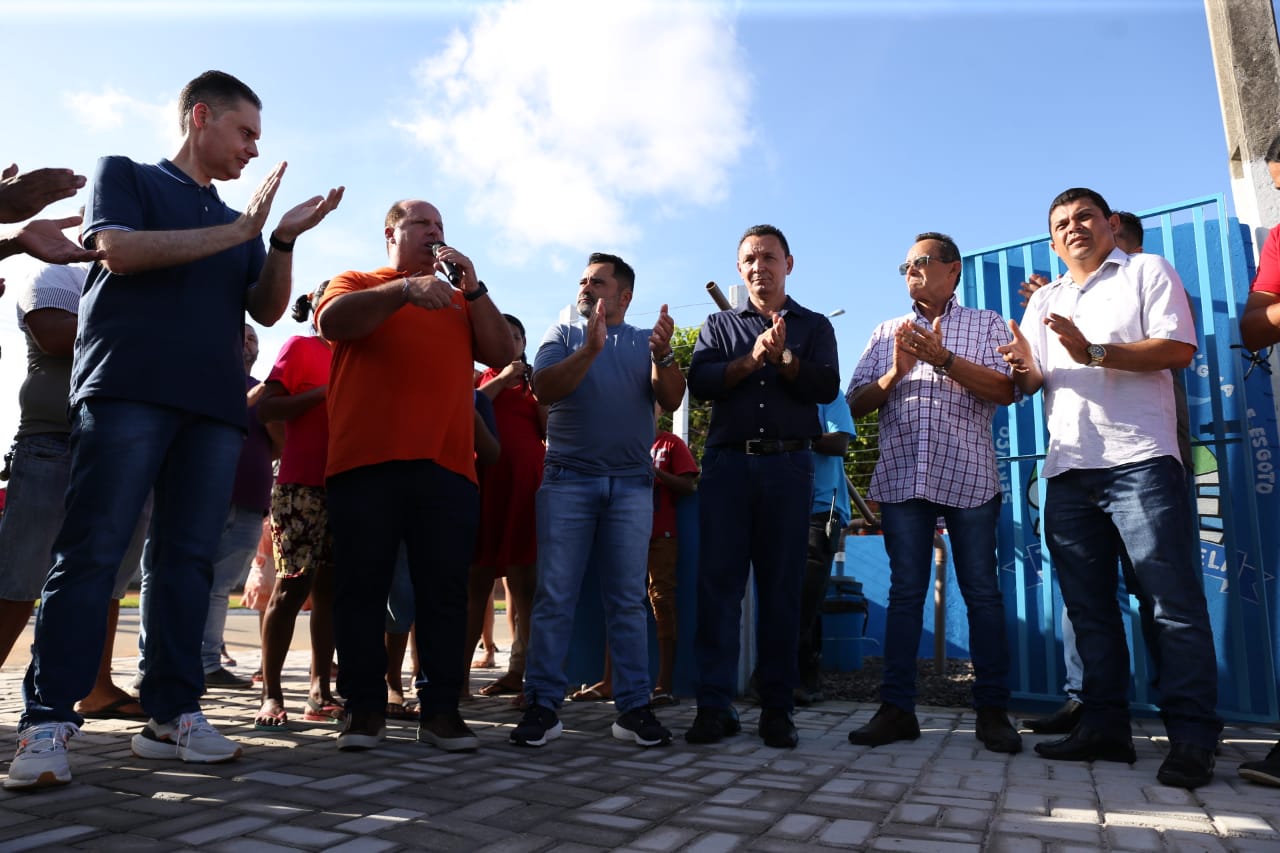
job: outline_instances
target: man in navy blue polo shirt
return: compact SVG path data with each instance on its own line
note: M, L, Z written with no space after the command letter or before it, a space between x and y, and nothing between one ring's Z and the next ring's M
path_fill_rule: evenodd
M750 568L754 566L758 595L758 667L761 714L758 732L768 746L791 748L799 741L791 716L794 706L793 689L799 685L798 658L799 624L813 482L812 442L823 433L817 406L836 397L839 385L837 351L833 328L826 317L802 307L786 294L785 281L795 263L782 232L769 224L749 228L739 242L737 268L750 294L747 306L710 315L703 325L691 361L687 384L692 395L713 403L700 488L700 563L695 651L701 678L696 719L684 737L691 743L713 743L740 729L733 706L739 649L740 604Z
M71 470L64 523L53 546L53 566L43 589L32 657L23 685L25 708L5 788L37 788L70 782L66 743L83 721L72 705L92 687L102 648L112 580L148 492L155 495L148 565L152 603L145 620L149 659L139 698L151 720L131 742L138 757L208 763L235 759L241 748L214 730L199 710L204 684L200 648L211 583L212 564L231 497L232 477L247 426L241 343L245 312L266 326L281 317L290 299L293 241L325 217L341 200L341 187L302 203L283 215L265 250L260 236L287 164L272 169L241 214L224 205L212 181L236 179L258 152L261 102L249 87L226 73L209 71L189 83L179 97L182 146L174 158L146 166L118 156L100 160L87 207L84 243L106 254L92 267L84 290L71 377Z

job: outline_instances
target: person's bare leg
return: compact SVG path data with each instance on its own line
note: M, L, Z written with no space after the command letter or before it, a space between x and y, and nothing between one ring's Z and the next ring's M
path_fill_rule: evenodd
M611 656L606 643L604 658L604 664L601 679L594 684L574 692L571 698L575 701L592 701L609 700L613 699L612 682L612 671Z
M385 645L387 653L387 666L386 679L388 690L388 704L404 706L405 700L403 674L403 663L411 632L397 633L386 632L385 637Z
M476 668L493 668L496 664L494 634L494 604L495 598L493 585L490 584L487 602L481 614L482 621L481 640L483 652L473 660L471 667Z
M26 628L34 609L35 601L14 601L0 598L0 665L3 665L16 642Z
M490 602L494 583L493 568L473 565L469 572L467 626L465 662L467 668L460 699L471 699L470 678L470 669L478 663L471 660L472 653L480 639L483 628L484 611L487 606L492 615L492 606Z
M673 675L676 652L676 640L672 638L660 638L658 642L659 656L659 668L654 690L655 693L673 693Z
M316 570L312 591L312 607L310 615L310 634L312 651L310 697L314 701L326 705L334 704L331 682L331 677L335 648L333 620L334 601L334 571L332 565Z
M141 705L122 689L115 685L111 676L114 640L118 625L120 601L113 598L108 607L106 636L94 686L88 695L81 699L76 705L75 710L82 714L90 714L115 705L114 711L118 713L139 715L143 713ZM129 704L116 705L125 699Z
M284 711L281 678L283 664L291 643L297 616L311 591L312 580L310 574L288 578L277 578L263 618L262 641L262 669L263 675L262 704L257 720L262 721L267 717L276 717Z
M512 593L510 584L507 577L503 576L502 581L505 592L504 598L508 630L508 634L512 639L513 645L517 634L517 630L515 610L512 604Z

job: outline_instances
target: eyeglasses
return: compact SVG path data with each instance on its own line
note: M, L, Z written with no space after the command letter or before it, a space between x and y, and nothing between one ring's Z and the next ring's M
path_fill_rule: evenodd
M942 260L928 255L922 255L903 263L898 266L899 275L906 276L909 270L913 266L920 270L934 260Z

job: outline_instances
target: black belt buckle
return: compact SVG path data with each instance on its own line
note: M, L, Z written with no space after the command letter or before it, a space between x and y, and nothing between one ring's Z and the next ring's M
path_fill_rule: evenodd
M748 455L771 455L809 449L811 443L806 440L798 440L757 439L745 441L744 452Z

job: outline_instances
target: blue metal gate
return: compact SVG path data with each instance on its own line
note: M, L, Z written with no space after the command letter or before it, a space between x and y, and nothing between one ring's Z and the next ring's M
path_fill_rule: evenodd
M1186 376L1190 414L1203 575L1213 628L1220 672L1219 711L1231 719L1262 721L1276 720L1280 651L1280 586L1275 579L1280 542L1280 497L1275 489L1278 441L1269 369L1253 369L1238 346L1238 317L1253 271L1248 230L1227 215L1223 196L1210 196L1142 213L1146 250L1171 260L1187 288L1197 316L1199 350ZM1020 698L1058 701L1062 685L1061 601L1039 522L1044 487L1037 477L1047 444L1041 394L998 412L995 430L1005 500L1000 532L1000 560L1013 662L1013 689ZM964 257L961 302L1021 320L1017 286L1033 272L1056 278L1064 269L1044 236L994 247ZM1136 709L1155 707L1135 599L1122 594L1132 659L1132 700Z

